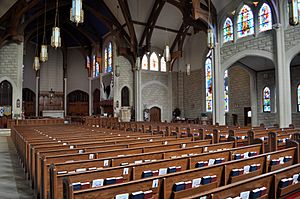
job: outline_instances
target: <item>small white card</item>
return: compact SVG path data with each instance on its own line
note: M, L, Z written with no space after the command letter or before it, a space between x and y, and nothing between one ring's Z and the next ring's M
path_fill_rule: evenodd
M115 199L128 199L129 197L129 193L124 193L126 194L119 194L115 196Z
M197 187L198 187L202 184L201 183L202 178L195 178L197 179L193 179L192 182L192 188Z
M99 187L103 186L104 182L104 179L96 179L92 181L92 188Z
M244 191L246 192L241 192L240 194L240 198L243 199L249 199L250 193L250 191Z
M280 157L279 160L280 160L280 164L284 164L284 157Z
M215 160L216 159L209 159L208 166L210 166L214 164Z
M109 166L109 160L104 160L104 165L105 167Z
M74 146L72 145L71 144L70 149L74 149Z
M159 175L163 175L167 174L167 168L160 168L159 171Z
M293 177L293 184L297 184L298 182L298 180L299 174L294 174Z
M95 155L93 154L89 154L89 159L94 159Z
M249 158L249 152L245 152L244 154L244 158Z
M152 188L157 188L158 187L158 183L159 183L158 179L155 179L154 181L153 179Z
M129 168L124 168L123 171L123 175L128 175L129 171Z
M206 146L204 149L204 152L207 152L208 148Z
M182 147L180 148L186 148L186 144L182 144Z
M250 165L246 165L245 167L244 165L244 174L246 174L250 172Z

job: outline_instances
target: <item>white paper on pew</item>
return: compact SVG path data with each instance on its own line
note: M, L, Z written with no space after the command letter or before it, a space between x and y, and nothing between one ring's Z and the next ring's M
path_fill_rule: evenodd
M89 154L89 159L94 159L94 154Z
M279 158L280 164L284 164L284 157L281 157Z
M104 182L104 179L96 179L92 181L92 188L99 187L103 186Z
M152 184L152 188L157 188L158 187L158 183L159 183L158 179L154 179L156 180L153 180Z
M240 198L243 199L249 199L250 193L250 191L244 191L246 192L241 192L240 194Z
M202 184L201 183L202 178L195 178L197 179L193 179L192 182L192 188L198 187Z
M198 199L207 199L207 197L205 196L203 196Z
M159 171L159 175L163 175L167 174L167 168L160 168Z
M138 160L133 163L135 164L142 164L143 162L143 160Z
M208 148L206 147L205 146L204 151L207 152Z
M294 174L293 177L293 184L297 184L298 182L298 180L299 174Z
M88 169L84 168L79 168L81 169L76 169L76 172L84 172Z
M270 161L271 157L269 154L267 157L267 161Z
M104 165L105 167L109 166L109 160L104 160Z
M68 148L73 149L74 149L74 146L72 145Z
M210 166L214 164L215 160L216 159L209 159L208 166Z
M182 144L182 147L180 148L186 148L186 144Z
M249 152L245 152L244 154L244 158L249 158Z
M250 165L246 165L245 167L244 165L244 174L246 174L250 172Z
M67 145L67 143L63 143L63 145Z
M129 173L129 168L124 168L123 171L123 175L128 175Z

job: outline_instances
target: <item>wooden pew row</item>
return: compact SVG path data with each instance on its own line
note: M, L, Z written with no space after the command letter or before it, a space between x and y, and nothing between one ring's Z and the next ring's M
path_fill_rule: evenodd
M281 179L290 178L300 173L300 164L296 164L291 166L278 170L238 182L229 185L214 189L203 192L199 192L195 189L189 190L189 192L185 191L176 193L174 199L180 198L181 199L197 199L201 198L214 199L233 198L241 195L241 193L248 195L248 193L243 192L248 192L260 188L265 187L266 191L262 192L263 195L258 198L286 198L290 195L290 198L299 198L300 183L296 183L282 188L280 183Z
M104 168L100 170L89 171L77 173L59 174L58 175L58 171L62 171L61 169L65 169L64 171L73 171L82 167L83 169L82 165L77 165L76 169L71 165L73 167L64 166L58 166L52 165L50 168L50 173L52 181L51 191L57 196L54 198L62 198L62 195L58 196L56 195L62 193L62 186L63 178L69 177L71 183L78 182L88 182L100 178L105 179L105 178L121 176L124 177L124 181L129 181L141 179L143 178L143 172L149 170L158 170L161 168L166 168L174 166L180 166L182 170L186 170L190 169L197 168L197 163L201 161L207 161L211 160L210 165L213 159L224 158L224 162L234 160L234 155L238 153L243 155L245 151L250 152L255 152L259 155L262 149L261 145L253 145L240 148L235 148L222 151L213 152L209 153L205 153L197 155L182 157L170 159L158 160L153 162L149 162L140 164L129 164L124 166L120 166L108 168ZM89 165L91 169L91 167L96 167L99 166L95 164L93 165ZM290 150L290 154L292 154L292 150Z
M153 192L154 198L162 198L166 199L173 198L175 193L174 188L174 183L181 182L192 181L195 179L202 178L203 182L206 177L204 176L217 176L213 182L207 184L201 185L197 188L196 187L198 193L201 192L222 186L222 180L223 182L222 173L226 176L230 173L232 168L240 168L250 164L257 163L263 165L265 165L270 154L266 156L254 157L246 159L232 161L219 164L207 167L188 170L164 175L160 176L147 178L128 182L100 187L74 191L71 183L67 177L64 183L64 193L66 196L66 198L76 199L87 198L104 198L102 199L111 198L116 198L117 195L122 194L131 193L139 191L146 191L150 190ZM254 174L259 175L262 171L263 167L261 167L259 171ZM234 179L237 181L247 177L241 175L241 179ZM251 171L249 174L244 174L249 176L253 175ZM277 154L280 156L285 154ZM295 148L293 150L295 154ZM225 177L225 183L227 181Z
M189 154L200 154L204 152L220 150L234 148L233 143L222 143L215 145L206 145L198 146L199 144L189 147L180 149L176 149L168 150L166 144L165 150L161 151L155 151L155 147L150 150L155 152L142 153L138 154L134 154L123 156L110 157L102 156L102 158L93 160L87 160L83 161L82 159L77 159L77 161L71 162L66 162L61 159L56 159L55 165L62 167L64 167L60 165L69 165L68 168L71 169L71 164L74 170L80 166L77 165L86 166L86 168L93 167L111 167L118 166L124 163L132 163L138 161L153 160L168 159L177 156L186 156ZM53 162L54 161L42 162L42 171L47 171L41 174L40 187L35 189L38 195L42 192L44 199L46 196L45 189L42 187L47 187L50 181L49 177L50 167ZM39 182L38 178L37 180L38 184Z

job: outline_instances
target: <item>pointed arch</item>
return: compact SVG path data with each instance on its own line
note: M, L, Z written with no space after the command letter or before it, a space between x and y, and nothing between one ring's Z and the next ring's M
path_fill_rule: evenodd
M271 93L270 88L266 86L265 88L264 86L263 93L263 112L268 112L266 113L271 112Z
M253 13L251 9L248 5L244 5L241 9L238 15L237 24L237 33L238 38L242 38L247 36L255 34L254 33L254 22Z
M232 20L228 17L225 21L223 27L223 43L230 42L228 41L233 41L233 24Z
M266 3L264 3L261 7L259 11L259 31L261 32L265 31L273 29L272 28L272 12L270 6Z
M150 70L153 71L159 71L159 68L158 63L159 63L157 54L154 52L153 52L150 57Z
M145 53L142 59L142 68L141 66L142 70L148 70L148 58L146 54Z
M297 95L298 99L297 102L298 112L300 112L300 83L297 88Z
M108 70L108 51L107 47L105 47L104 52L104 64L103 73L106 73Z
M210 50L209 53L207 55L205 63L205 78L206 84L205 82L206 88L206 111L208 112L212 112L213 102L213 84L212 67L212 55L211 57L212 52Z
M164 57L162 57L160 61L160 70L163 72L167 72L167 67L166 62Z
M108 45L108 56L107 54L108 58L107 69L107 73L109 73L113 71L113 46L111 40Z

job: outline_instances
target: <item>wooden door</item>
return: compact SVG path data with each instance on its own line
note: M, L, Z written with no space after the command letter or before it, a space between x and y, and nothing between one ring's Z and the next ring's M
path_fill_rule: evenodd
M121 104L122 108L124 106L129 106L129 91L128 86L127 88L126 86L122 88L121 93Z
M0 83L0 122L0 128L6 128L7 126L7 119L10 119L12 116L12 98L13 88L10 82L9 82L5 80Z
M251 126L251 107L244 107L244 125L247 126Z
M150 121L153 122L161 122L161 109L157 107L152 107L150 110Z

